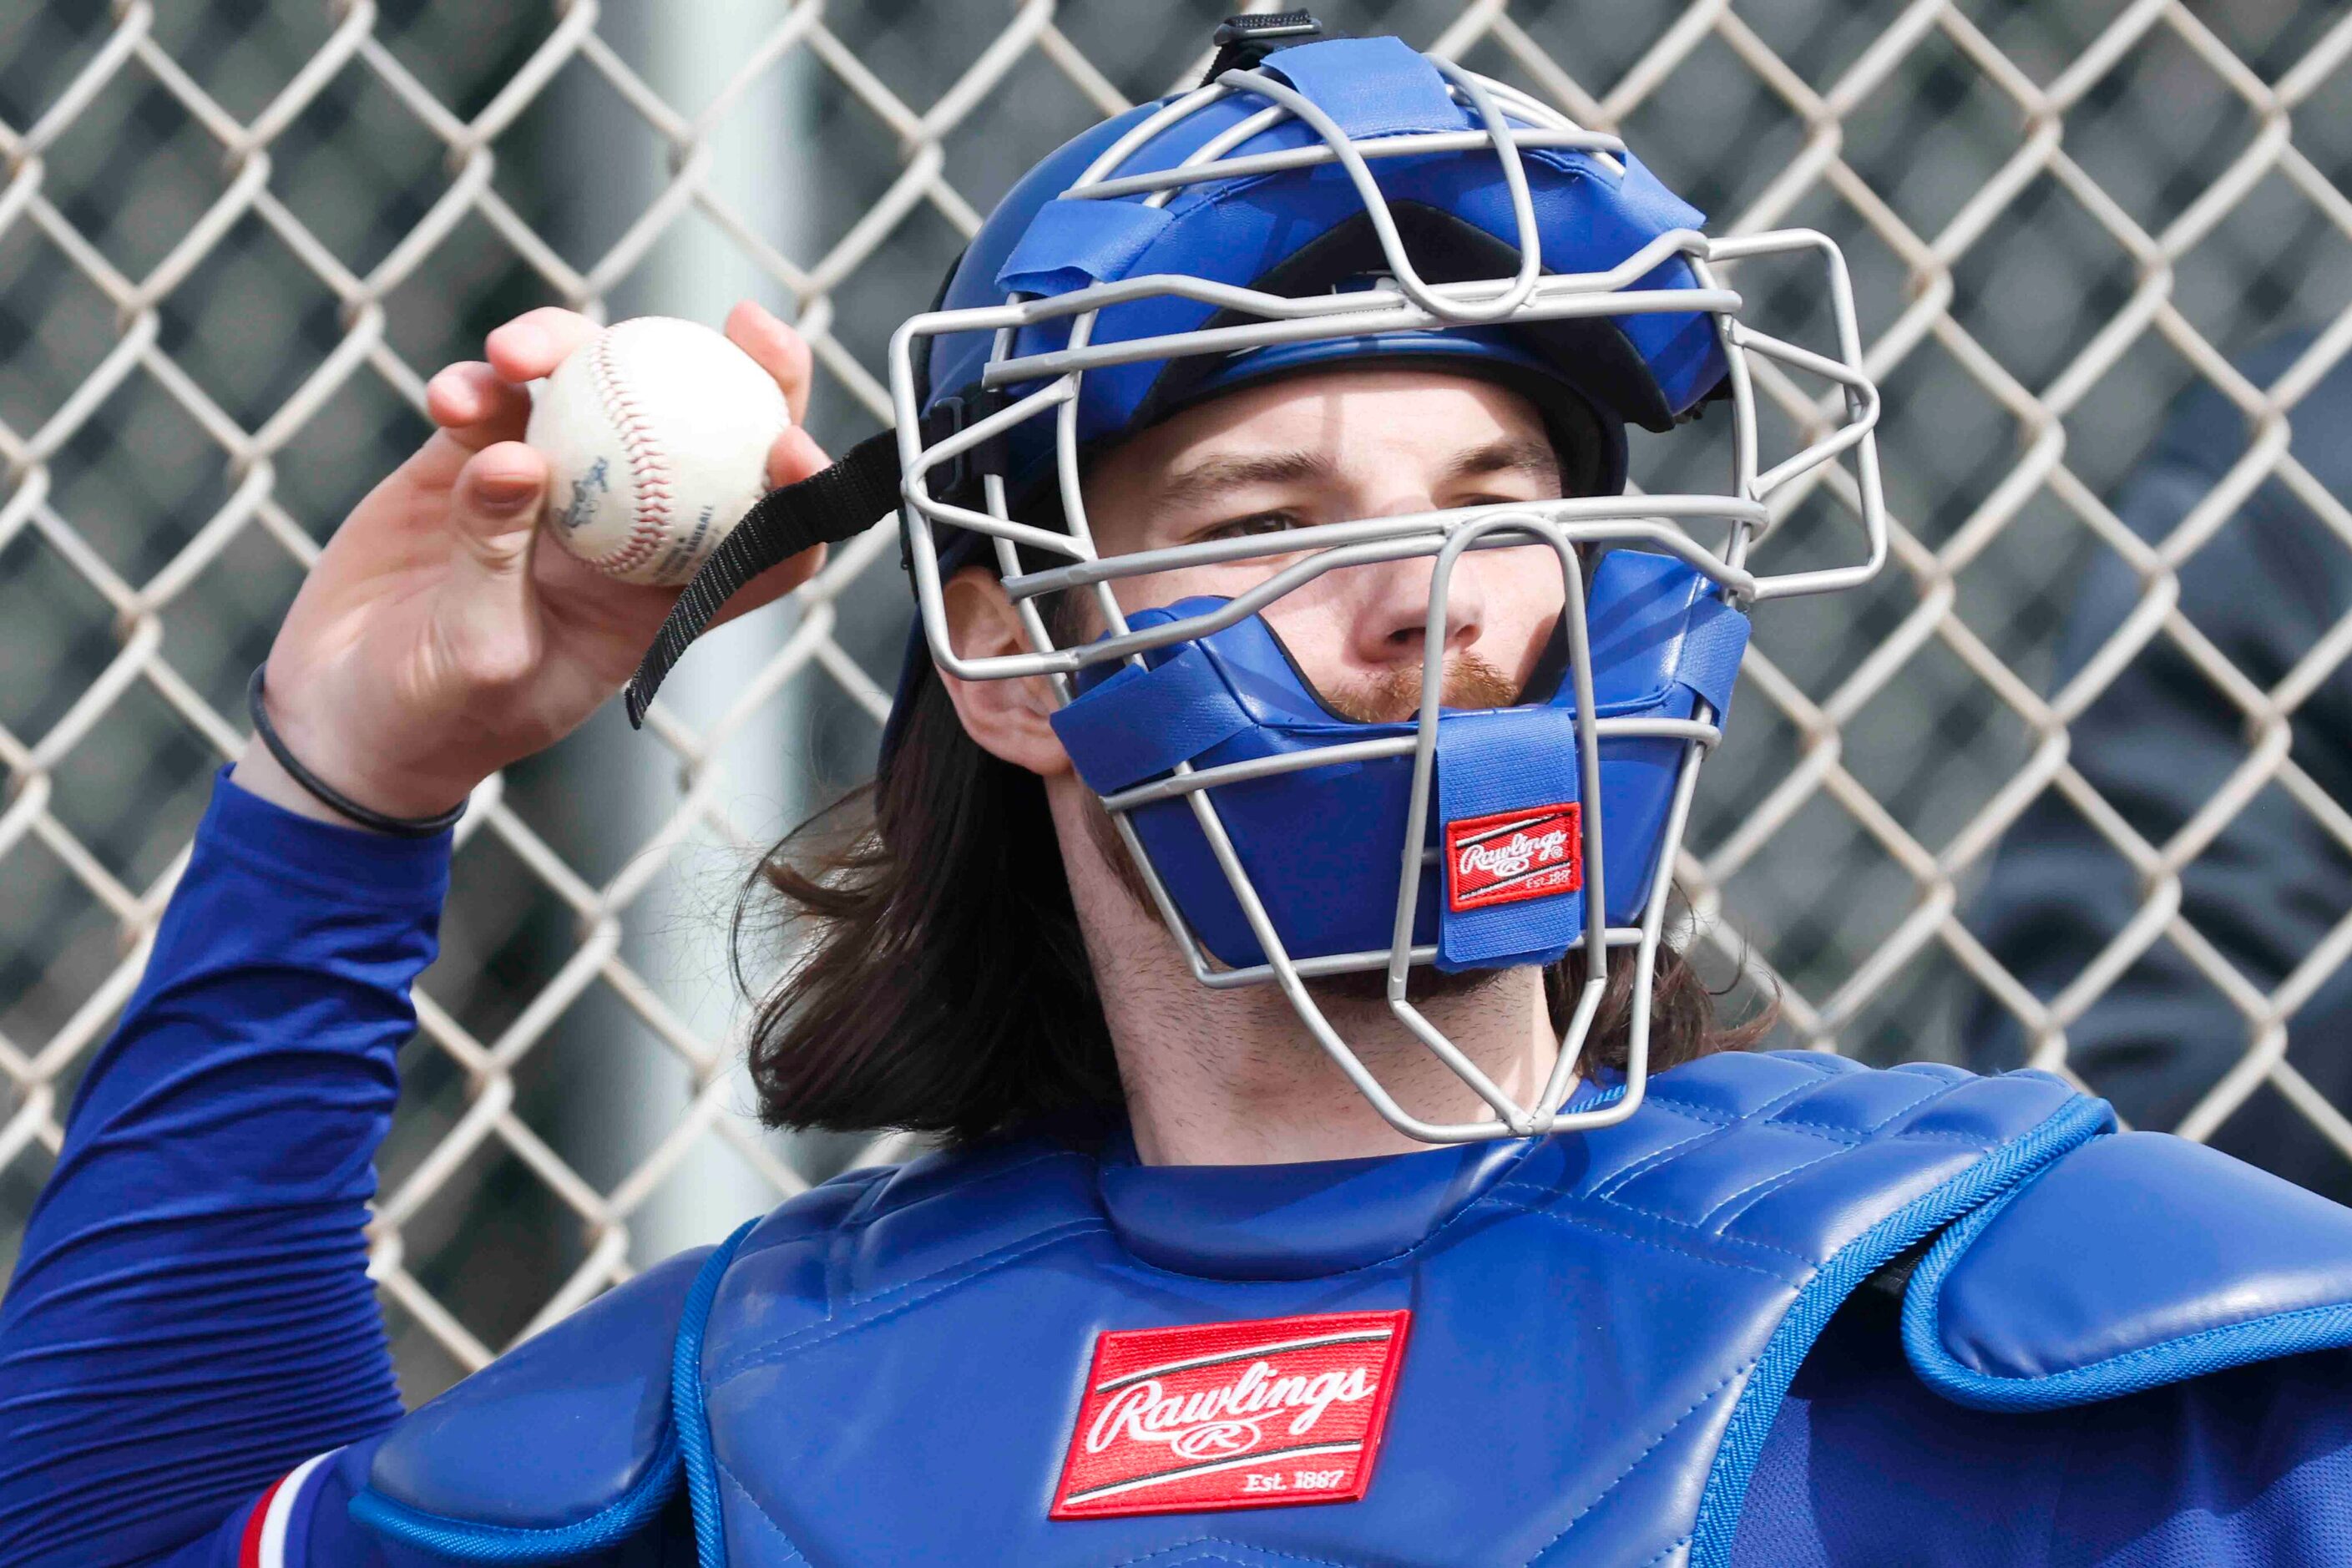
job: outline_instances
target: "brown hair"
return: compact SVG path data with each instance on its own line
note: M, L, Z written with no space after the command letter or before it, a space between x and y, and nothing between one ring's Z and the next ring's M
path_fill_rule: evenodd
M750 1047L750 1074L768 1125L845 1131L904 1128L965 1143L1038 1125L1098 1129L1124 1116L1119 1075L1039 778L983 751L965 731L940 680L919 683L889 771L785 836L755 868L735 912L736 974L740 984L747 932L804 933L808 949L760 1000ZM1770 1027L1772 1009L1732 1028L1717 1025L1714 994L1677 951L1661 947L1652 989L1650 1066L1656 1072L1713 1051L1748 1047ZM1582 1071L1624 1065L1633 968L1617 964L1583 1052ZM1547 971L1547 993L1555 1019L1564 1021L1573 994L1570 958Z

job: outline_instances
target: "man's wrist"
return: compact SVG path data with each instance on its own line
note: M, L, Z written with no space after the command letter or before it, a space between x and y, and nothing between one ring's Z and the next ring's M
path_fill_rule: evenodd
M298 716L273 712L268 689L268 666L265 663L253 671L246 697L253 731L240 772L249 764L253 779L268 779L276 791L294 790L310 798L297 811L320 820L342 823L387 836L428 837L446 830L463 813L478 777L457 784L439 783L415 768L387 768L380 748L363 746L361 751L374 765L371 766L325 737L310 734ZM416 809L415 802L437 799L451 802L436 809ZM294 806L289 795L273 795L273 803Z
M325 792L311 788L289 770L258 734L251 736L229 775L231 782L248 793L295 814L333 826L368 832L377 837L431 837L421 823L402 822L388 826L348 814L327 797L337 792L331 783ZM461 804L470 795L471 790L452 785L447 789ZM373 810L367 797L353 797L352 805ZM454 819L454 813L413 813L416 818L446 815ZM438 825L446 831L447 821Z
M289 775L257 737L250 738L229 776L231 782L253 795L295 814L339 826L372 831L331 807Z

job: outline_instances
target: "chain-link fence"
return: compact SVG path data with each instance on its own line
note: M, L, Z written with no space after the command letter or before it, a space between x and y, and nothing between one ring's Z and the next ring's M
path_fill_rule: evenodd
M2352 1169L2352 1121L2315 1086L2295 1018L2352 950L2352 906L2310 911L2311 937L2272 973L2246 963L2182 901L2182 877L2261 799L2352 858L2352 804L2307 767L2303 710L2352 647L2345 604L2282 671L2243 669L2179 607L2179 585L2259 487L2284 487L2319 551L2352 552L2352 514L2288 449L2293 410L2352 339L2352 18L2328 4L1781 0L1692 5L1403 0L1324 7L1340 30L1396 32L1617 132L1724 233L1805 224L1845 247L1886 412L1881 429L1895 552L1872 590L1767 614L1681 869L1717 973L1780 996L1780 1044L1961 1060L1972 1029L2005 1030L2037 1065L2067 1069L2069 1031L2160 951L2227 1005L2229 1061L2199 1083L2184 1130L2210 1136L2257 1097L2282 1104ZM890 0L709 6L189 0L171 7L0 2L0 1267L55 1156L73 1083L137 978L217 764L242 744L241 689L321 538L421 435L424 379L528 305L716 317L741 293L794 318L819 356L815 432L836 450L885 420L881 348L1017 173L1085 124L1199 74L1217 4ZM714 636L636 738L615 713L485 787L463 825L441 961L425 975L375 1224L375 1264L412 1395L425 1394L644 1264L862 1156L854 1141L766 1135L743 1114L723 924L755 852L869 764L908 608L886 530L844 548L793 605ZM2069 729L2136 660L2185 658L2243 731L2242 754L2187 819L2151 826L2105 799L2067 749ZM1975 927L1972 899L2006 833L2038 798L2064 800L2129 882L2133 913L2053 987L2022 984ZM2242 458L2152 539L2114 510L2178 394L2200 384L2242 425ZM2120 566L2132 609L2084 658L2060 662L2078 582ZM1799 565L1851 496L1843 472L1790 500L1775 566ZM1640 447L1637 481L1718 462L1702 429ZM1772 330L1819 341L1814 302L1755 279ZM2234 364L2294 331L2296 353L2264 382ZM1791 384L1767 384L1791 432L1823 414Z

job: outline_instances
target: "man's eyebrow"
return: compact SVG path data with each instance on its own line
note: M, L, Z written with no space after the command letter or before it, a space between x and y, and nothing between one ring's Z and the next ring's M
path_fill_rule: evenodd
M1446 465L1446 477L1459 479L1488 474L1517 471L1534 476L1557 488L1563 480L1558 455L1549 441L1527 437L1504 437L1458 455Z
M1328 479L1335 469L1329 458L1304 449L1213 458L1169 476L1158 488L1157 502L1171 508L1202 503L1232 490L1255 484L1276 484Z

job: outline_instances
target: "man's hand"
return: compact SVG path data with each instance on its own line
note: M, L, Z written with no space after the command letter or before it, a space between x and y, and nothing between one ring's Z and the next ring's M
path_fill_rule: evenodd
M427 409L438 430L359 503L331 540L299 590L268 655L268 710L293 756L358 804L395 816L428 816L457 804L483 777L567 735L624 684L680 590L614 582L540 537L537 526L550 474L542 456L521 441L530 407L525 383L542 377L600 329L577 313L548 307L520 315L488 336L487 361L448 364L427 385ZM802 428L812 371L808 347L788 325L747 301L730 311L725 333L775 378L794 417L767 458L770 485L796 482L829 461ZM293 781L257 742L248 745L233 775L240 785L306 816L343 820ZM764 605L806 581L823 562L821 546L769 570L730 602L728 616Z

